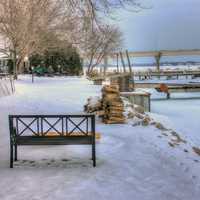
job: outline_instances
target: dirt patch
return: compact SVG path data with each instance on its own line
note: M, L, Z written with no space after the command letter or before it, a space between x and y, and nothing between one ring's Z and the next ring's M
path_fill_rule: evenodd
M196 147L194 147L192 148L195 153L200 156L200 148Z
M168 142L168 143L170 147L175 147L175 144L170 142Z
M176 143L182 143L186 144L187 142L181 138L179 134L174 131L171 132L171 133L174 138L170 140L173 142Z
M167 130L167 128L163 127L165 126L160 123L156 123L156 125L155 125L157 129L159 129L163 131Z

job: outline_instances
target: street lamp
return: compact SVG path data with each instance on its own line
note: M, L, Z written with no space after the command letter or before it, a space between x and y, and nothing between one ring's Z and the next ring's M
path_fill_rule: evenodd
M34 81L34 66L31 67L32 75L32 84Z
M29 60L28 56L25 56L24 61L24 70L25 72L29 70Z

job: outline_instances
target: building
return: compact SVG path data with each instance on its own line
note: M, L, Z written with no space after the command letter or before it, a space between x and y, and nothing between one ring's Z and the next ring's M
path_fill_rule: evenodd
M8 58L6 54L2 52L5 51L6 47L6 40L4 39L2 38L4 37L0 37L0 73L5 72L3 73L8 72L8 65L7 67L8 62Z

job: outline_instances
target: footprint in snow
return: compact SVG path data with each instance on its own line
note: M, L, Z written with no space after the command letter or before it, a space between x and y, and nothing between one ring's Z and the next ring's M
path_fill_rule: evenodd
M189 171L189 167L186 167L184 170L184 172L188 172Z
M192 179L196 179L197 178L194 174L192 177Z
M184 152L186 153L190 152L186 149L184 149Z
M63 159L60 161L65 162L71 161L68 159Z
M181 162L180 165L181 166L183 166L185 164Z

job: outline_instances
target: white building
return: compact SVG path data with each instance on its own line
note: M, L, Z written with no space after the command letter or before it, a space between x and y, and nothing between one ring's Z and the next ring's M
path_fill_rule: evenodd
M7 49L6 48L6 40L2 37L0 37L0 72L7 72L8 70L7 64L8 60L8 58L6 54L2 52L4 51L3 50Z

